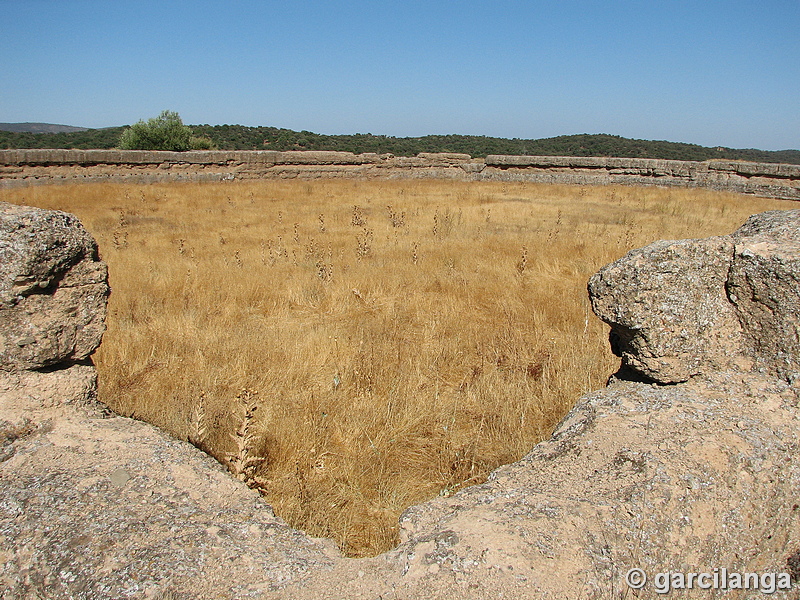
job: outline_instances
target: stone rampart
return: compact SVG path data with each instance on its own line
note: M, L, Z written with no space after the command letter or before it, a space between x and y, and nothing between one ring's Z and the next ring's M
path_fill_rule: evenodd
M171 152L104 150L28 150L0 150L0 188L45 183L104 181L147 183L166 181L213 181L241 179L299 178L437 178L473 181L487 180L596 185L612 184L699 187L785 199L800 200L800 165L727 161L686 161L628 158L489 155L484 159L474 159L463 153L421 153L414 157L401 157L385 154L320 151L211 151Z

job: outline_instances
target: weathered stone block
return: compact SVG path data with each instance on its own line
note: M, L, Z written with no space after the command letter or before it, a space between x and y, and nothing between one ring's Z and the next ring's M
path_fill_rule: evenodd
M733 242L725 236L701 240L661 241L630 252L623 258L601 269L589 282L589 292L593 309L598 316L611 326L612 349L623 359L623 364L650 379L663 383L681 382L705 370L717 370L729 367L733 358L740 354L741 328L736 314L725 293L725 282L732 260Z
M731 235L701 240L661 241L631 252L621 259L601 269L589 282L589 292L594 312L611 327L612 349L622 357L623 365L659 383L677 383L698 374L734 368L748 370L754 365L791 381L800 380L800 210L772 211L751 217L745 225Z
M106 305L109 293L106 264L100 261L95 241L74 216L58 211L49 211L1 203L0 208L0 370L36 369L87 358L99 345L105 328Z

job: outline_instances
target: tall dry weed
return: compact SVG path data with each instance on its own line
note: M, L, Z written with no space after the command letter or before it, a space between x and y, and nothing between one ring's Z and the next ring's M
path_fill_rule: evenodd
M409 505L483 480L494 468L520 458L551 431L580 394L602 386L617 364L608 349L606 327L591 315L584 285L592 272L631 249L661 238L701 237L731 232L755 211L791 207L790 203L698 190L429 181L338 181L195 184L50 186L1 191L0 199L75 212L97 239L104 259L109 263L112 290L106 337L95 358L100 372L101 398L119 413L145 419L205 449L263 491L279 516L314 535L333 537L350 556L374 555L397 542L397 516Z

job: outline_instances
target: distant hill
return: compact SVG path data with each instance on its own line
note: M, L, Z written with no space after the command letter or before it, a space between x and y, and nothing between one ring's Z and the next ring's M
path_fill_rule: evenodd
M357 153L372 152L381 154L390 153L399 156L413 156L421 152L458 152L481 158L490 154L653 158L698 161L717 159L800 164L800 150L769 151L754 149L711 148L698 145L674 142L630 139L608 134L578 134L539 139L511 139L481 136L457 135L434 135L404 138L371 134L329 135L271 127L252 127L237 125L192 125L194 135L210 137L216 148L223 150L333 150ZM3 125L65 127L69 126L38 124L0 124L0 148L114 148L125 126L100 129L71 128L74 131L41 133L3 130Z
M0 123L0 131L36 133L65 133L85 131L89 128L56 124L42 123Z

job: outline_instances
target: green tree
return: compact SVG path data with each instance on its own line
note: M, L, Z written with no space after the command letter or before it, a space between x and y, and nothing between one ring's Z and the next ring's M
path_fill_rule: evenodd
M192 130L182 122L181 118L177 112L165 110L157 117L145 121L141 120L130 127L123 132L120 139L120 148L131 150L152 150L185 151L192 149L207 149L211 147L211 141L207 138L192 137Z

